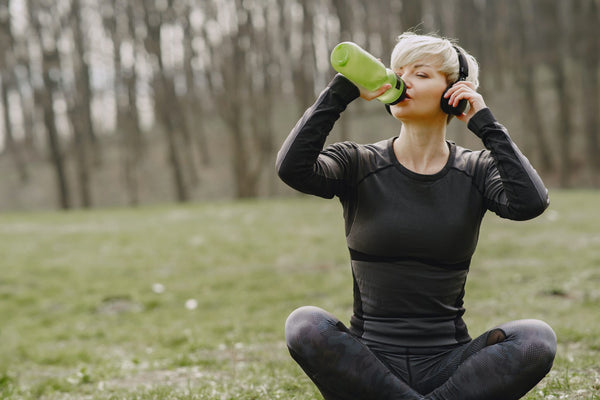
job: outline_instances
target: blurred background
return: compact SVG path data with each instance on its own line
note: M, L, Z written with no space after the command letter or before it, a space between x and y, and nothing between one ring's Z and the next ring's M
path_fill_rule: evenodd
M600 105L599 100L600 4L598 0L217 0L0 0L0 210L89 208L286 195L293 193L275 177L274 160L279 147L296 121L335 74L329 63L330 50L339 42L353 40L389 65L389 56L398 35L406 30L453 37L481 62L480 89L490 107L551 187L600 187ZM390 137L399 133L399 124L388 116L380 102L353 102L333 131L330 140L352 140L363 143ZM452 121L449 138L472 149L482 146L461 122Z

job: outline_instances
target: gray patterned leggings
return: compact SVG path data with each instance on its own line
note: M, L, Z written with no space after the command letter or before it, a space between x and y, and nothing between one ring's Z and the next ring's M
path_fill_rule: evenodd
M285 329L286 341L291 355L317 386L326 400L383 400L416 399L439 400L504 400L519 399L537 384L551 369L556 351L556 337L553 331L546 323L536 320L519 320L500 325L466 344L428 349L395 347L365 342L350 333L343 323L329 313L317 307L307 306L295 310L287 319Z

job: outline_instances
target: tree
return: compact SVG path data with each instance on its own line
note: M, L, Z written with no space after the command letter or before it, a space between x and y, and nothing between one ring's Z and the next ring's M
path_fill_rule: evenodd
M273 154L271 118L274 106L274 100L272 96L275 60L269 54L272 48L270 40L279 33L273 29L263 33L253 29L253 18L266 15L265 5L254 4L255 8L251 9L244 8L241 0L224 3L219 9L213 2L208 14L210 18L202 32L204 41L210 48L208 55L212 69L208 72L207 81L219 115L225 124L231 137L232 161L236 198L253 197L259 195L258 186L266 161ZM232 25L224 27L217 31L217 20L228 10L235 11ZM216 30L210 32L210 27Z
M562 187L570 187L570 175L573 168L571 158L572 136L572 98L569 88L569 75L567 71L567 61L570 57L571 51L569 44L571 36L569 23L570 11L570 2L561 2L555 7L541 7L542 21L544 21L547 43L540 43L540 46L544 46L545 54L544 58L551 67L557 94L558 106L557 113L558 117L557 132L559 147L559 182Z
M173 82L167 75L163 60L163 52L161 46L161 28L163 20L163 15L166 10L157 9L157 3L153 0L143 0L144 19L147 30L147 35L144 41L146 50L150 56L154 71L154 86L155 115L163 126L163 130L168 146L168 156L177 201L184 202L189 200L189 191L184 178L184 172L177 141L183 130L187 129L182 113L182 108L176 95Z
M89 155L94 149L95 158L99 161L99 146L92 121L91 110L92 91L90 85L90 75L84 42L87 33L82 27L82 20L81 0L72 0L70 17L72 25L73 38L75 50L73 57L75 87L69 97L69 114L73 128L77 169L77 179L82 206L89 209L92 205L91 176Z
M55 173L59 202L59 206L63 209L69 209L71 205L69 186L66 171L64 155L61 148L54 110L55 94L58 90L58 85L61 73L60 68L59 52L56 46L58 29L62 25L51 12L52 6L51 2L43 1L34 6L32 0L27 0L27 8L30 14L30 22L37 37L38 42L41 48L41 69L43 85L35 88L36 103L40 104L43 109L44 123L47 133L50 155Z
M536 66L539 62L536 46L539 42L534 22L535 10L529 0L519 0L519 8L514 10L518 14L517 21L519 43L519 52L518 56L521 61L520 67L515 68L515 77L517 85L522 89L522 114L527 133L528 142L526 144L534 155L538 156L541 170L546 171L552 170L554 165L552 154L546 136L538 106L538 90L535 84Z
M194 10L189 4L184 6L185 11L181 17L183 21L184 31L184 71L186 86L186 92L184 101L186 108L186 119L188 126L196 128L190 134L190 146L189 151L193 154L198 153L203 167L208 167L211 163L211 155L204 122L206 117L205 102L202 95L205 88L200 86L196 85L196 72L192 66L196 63L199 57L194 50L193 45L194 40L199 39L197 34L192 25L191 15Z
M4 55L0 60L0 78L1 88L0 97L3 107L3 112L5 145L8 151L11 155L16 169L21 182L27 182L29 176L23 154L13 136L13 132L10 115L9 92L16 88L17 84L14 71L16 63L15 46L15 41L12 33L9 15L8 4L0 5L0 54Z
M278 139L275 131L289 124L313 102L333 74L327 57L334 45L343 40L353 40L387 62L397 35L407 28L457 38L462 46L477 57L482 70L480 91L545 178L562 186L577 184L600 185L600 149L599 0L550 1L546 0L518 0L510 4L500 0L345 0L260 0L110 0L102 2L75 0L11 0L0 2L0 90L4 122L0 128L4 146L0 153L22 179L31 178L21 186L37 185L41 177L36 171L49 164L54 174L59 207L68 208L73 200L85 208L100 200L104 204L119 204L120 199L99 199L98 177L118 179L124 188L126 203L132 205L163 199L151 191L165 183L147 184L146 168L162 168L153 155L166 153L167 177L152 175L172 185L175 202L234 193L235 197L252 197L273 193L278 181L272 178L265 186L266 172L271 172ZM354 136L366 123L372 131L387 130L392 121L378 118L382 110L358 101L335 125L340 140L362 140ZM101 20L113 52L92 41L91 32ZM114 132L99 133L99 108L117 126ZM200 178L223 176L221 187L203 191ZM95 163L100 153L107 158L118 153L118 168ZM456 125L456 140L475 140L463 127ZM72 172L75 192L71 194L68 175ZM212 128L223 128L224 136L213 135ZM25 19L16 13L19 9L28 10ZM48 160L38 160L41 152L49 154Z
M420 26L423 21L423 9L422 11L423 4L421 0L404 0L401 2L402 6L400 16L402 24L402 28L404 31L416 28Z
M290 23L290 35L294 35L295 30L295 40L291 42L292 78L295 95L298 102L298 106L302 112L314 102L315 55L313 29L314 21L314 14L313 12L314 2L301 1L299 6L293 14Z
M142 135L137 104L137 72L135 66L135 58L138 52L138 41L135 35L135 29L136 17L134 13L135 3L121 0L112 0L110 4L104 4L103 21L106 30L113 40L114 93L116 100L116 128L121 144L120 150L125 190L127 194L127 204L134 206L140 205L140 185L139 168L145 145ZM128 61L124 63L121 56L121 48L126 45L130 52Z
M598 3L594 0L581 0L576 3L577 8L575 12L580 22L576 25L577 33L575 38L577 58L580 62L581 91L584 135L588 168L591 183L596 187L600 186L600 159L599 155L600 147L599 141L600 129L600 103L598 71L600 56L600 28L598 23L600 16Z

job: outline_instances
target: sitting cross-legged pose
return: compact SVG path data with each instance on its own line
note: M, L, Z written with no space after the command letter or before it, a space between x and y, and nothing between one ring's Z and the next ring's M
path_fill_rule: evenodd
M337 196L342 204L354 286L354 310L348 327L328 312L312 305L293 310L285 325L286 342L292 356L328 400L413 399L507 400L521 398L551 370L556 351L556 335L546 323L531 318L504 323L472 339L462 318L465 283L484 214L489 209L504 219L525 220L541 215L549 203L547 190L536 171L511 139L506 129L498 123L478 92L478 65L473 57L447 39L431 35L401 34L391 56L391 67L406 84L406 98L387 109L401 124L399 135L367 146L346 141L323 147L334 124L349 103L359 97L372 101L392 87L388 83L374 91L365 90L338 74L293 128L277 156L277 171L282 180L299 191L327 198ZM446 140L446 127L454 115L482 140L485 150L472 151ZM455 112L462 100L469 108Z

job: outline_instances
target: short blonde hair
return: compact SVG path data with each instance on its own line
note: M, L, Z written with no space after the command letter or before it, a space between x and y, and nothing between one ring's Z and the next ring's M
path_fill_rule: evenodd
M466 80L473 83L477 89L479 85L479 67L476 59L462 48L449 39L440 37L432 34L428 35L420 35L410 32L405 32L398 37L398 41L392 52L390 67L395 70L423 59L432 58L440 65L440 72L446 75L446 78L449 85L457 81L459 73L459 62L457 53L454 46L458 47L467 61L469 73Z

